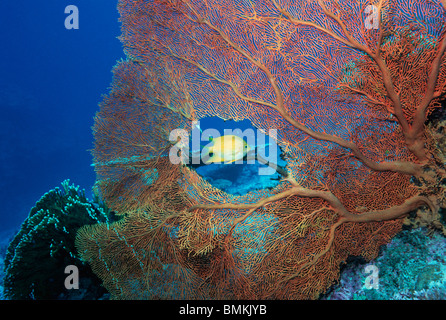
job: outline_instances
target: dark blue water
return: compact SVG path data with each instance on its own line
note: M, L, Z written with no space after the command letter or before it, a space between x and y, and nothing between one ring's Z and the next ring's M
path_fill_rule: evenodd
M91 128L102 94L106 93L111 81L111 70L116 61L125 56L118 38L121 32L115 0L77 0L69 1L53 0L37 1L16 1L0 1L0 37L2 45L0 52L0 231L17 228L27 216L31 207L45 192L59 185L65 179L70 178L73 183L86 189L88 196L95 179L95 174L91 166L92 158L89 151L94 144ZM79 30L66 30L64 22L66 17L65 10L66 5L76 5L79 10Z

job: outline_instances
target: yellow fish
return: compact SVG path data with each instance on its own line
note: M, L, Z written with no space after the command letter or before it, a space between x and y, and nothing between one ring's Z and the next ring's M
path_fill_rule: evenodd
M204 161L205 164L216 163L231 163L238 160L243 158L251 149L245 140L235 135L225 135L212 139L211 143L210 143L203 148L210 158Z

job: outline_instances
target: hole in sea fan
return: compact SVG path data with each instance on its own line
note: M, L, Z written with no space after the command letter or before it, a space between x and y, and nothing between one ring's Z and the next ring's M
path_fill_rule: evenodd
M246 155L241 164L240 161L229 163L212 163L206 164L202 162L198 165L191 165L196 171L200 175L212 185L217 188L228 193L236 195L243 195L254 190L273 188L279 184L280 176L276 171L270 168L266 171L268 167L254 159L248 160ZM197 146L199 145L200 154L203 155L203 149L211 143L216 137L241 132L243 138L249 146L250 155L259 153L268 160L282 167L286 167L286 163L282 158L282 151L278 145L274 151L273 139L265 135L261 138L262 133L252 126L249 120L238 121L230 120L223 120L217 117L200 118L199 124L200 138L200 142L195 144L195 150L192 141L190 146L191 150L197 152ZM208 156L214 156L217 152L211 150ZM208 135L212 136L212 139L208 140ZM217 131L220 135L214 135ZM265 172L271 173L273 174L265 174Z

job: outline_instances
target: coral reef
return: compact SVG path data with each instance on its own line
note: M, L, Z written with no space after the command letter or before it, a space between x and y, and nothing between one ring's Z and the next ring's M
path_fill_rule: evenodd
M336 300L446 300L446 259L444 255L446 251L446 238L438 232L431 233L426 227L402 231L387 245L383 248L379 257L367 263L354 262L347 264L341 274L339 283L335 285L323 299ZM372 275L364 269L369 265L376 267L379 284L377 289L366 285L366 279Z
M85 196L85 192L70 184L68 179L62 183L62 188L56 188L46 193L41 198L31 210L27 219L23 222L19 231L10 243L6 251L4 262L5 275L4 280L4 296L8 299L97 299L106 293L99 280L91 271L90 267L82 262L74 246L74 241L77 229L85 225L111 221L113 214L100 202L89 202ZM66 265L74 265L78 267L80 275L80 290L67 290L64 286L64 281L67 276L64 272Z
M0 300L4 300L4 279L5 275L4 268L4 262L5 256L9 242L12 240L9 234L9 232L0 233Z
M369 28L364 10L370 1L266 1L249 2L231 1L120 0L118 5L122 24L122 40L127 58L115 65L110 92L103 99L94 124L95 147L93 152L98 188L106 204L124 218L118 222L80 227L75 243L83 260L88 262L114 299L316 299L338 280L341 266L351 255L370 261L378 256L379 249L401 231L404 219L419 209L432 217L441 217L444 204L446 170L435 140L425 124L429 116L440 108L446 92L446 36L444 2L414 0L380 1L376 3L378 26ZM185 165L169 160L182 138L172 140L169 135L175 130L191 133L194 122L206 117L249 121L255 128L266 134L271 127L277 129L277 142L286 160L286 173L275 187L255 190L242 195L231 194L215 187ZM425 274L437 274L437 269L425 269ZM227 181L220 181L220 186L231 187ZM427 281L420 279L419 288Z
M223 191L233 195L244 195L254 190L263 189L272 189L279 184L280 175L276 173L272 175L259 175L258 171L261 165L257 163L255 164L246 164L240 165L234 164L233 166L222 164L214 164L201 167L196 170L201 176L213 186ZM283 161L279 161L278 164L283 166Z

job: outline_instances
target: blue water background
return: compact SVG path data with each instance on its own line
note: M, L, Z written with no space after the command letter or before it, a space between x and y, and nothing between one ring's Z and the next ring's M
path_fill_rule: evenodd
M93 146L93 137L91 129L95 112L99 109L98 104L101 100L101 95L107 93L112 78L111 69L124 56L121 44L117 38L120 34L120 25L118 21L117 0L80 0L66 1L56 0L34 1L15 0L11 1L0 1L0 36L2 45L0 56L0 233L13 229L17 229L28 214L30 209L43 194L68 178L75 184L85 188L89 197L95 178L90 151ZM66 30L64 23L66 15L64 11L67 5L76 5L79 10L79 30Z

